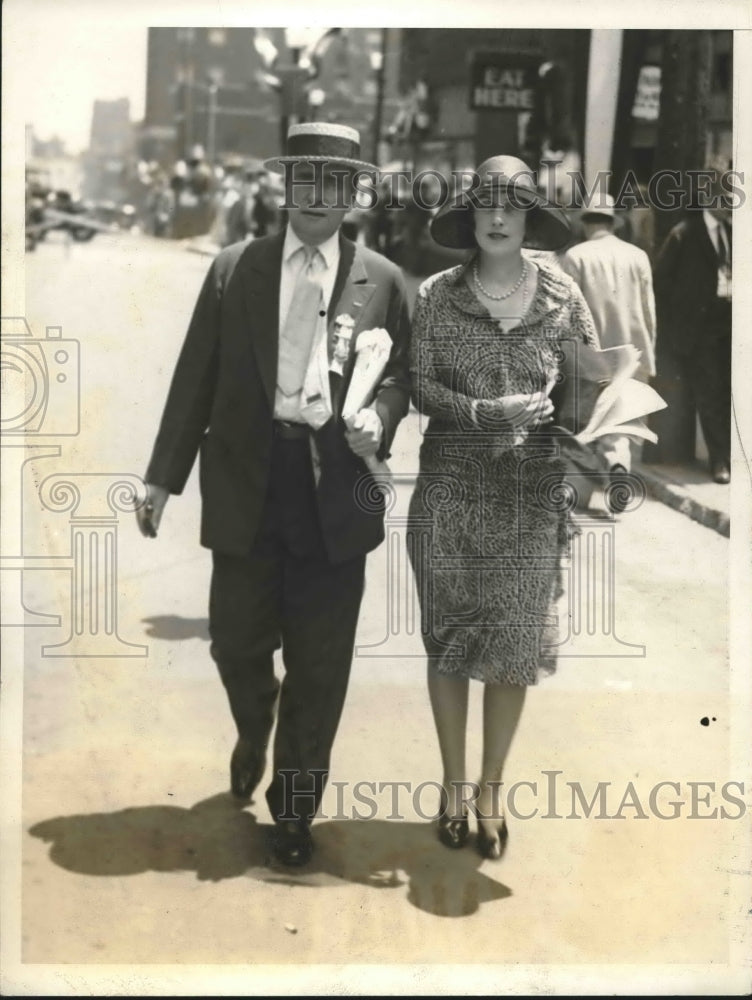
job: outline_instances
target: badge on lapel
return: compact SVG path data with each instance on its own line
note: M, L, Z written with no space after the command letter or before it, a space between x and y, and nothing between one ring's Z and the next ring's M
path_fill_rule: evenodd
M339 375L343 375L345 366L350 356L350 350L355 321L352 315L348 313L342 313L335 318L333 336L333 354L329 370Z

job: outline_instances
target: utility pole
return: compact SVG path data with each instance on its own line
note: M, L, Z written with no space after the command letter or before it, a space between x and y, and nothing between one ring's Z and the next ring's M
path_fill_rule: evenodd
M710 31L669 30L665 33L662 62L660 112L653 173L662 170L680 171L685 197L688 191L687 170L703 170L706 166L707 116L710 94L712 40ZM682 217L682 208L666 209L656 212L655 249L659 248L668 232Z

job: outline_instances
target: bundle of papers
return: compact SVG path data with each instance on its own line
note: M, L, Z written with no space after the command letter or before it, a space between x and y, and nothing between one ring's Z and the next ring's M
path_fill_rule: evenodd
M550 394L556 411L555 421L557 425L570 432L579 444L587 445L609 434L627 435L656 443L657 437L640 419L667 406L666 402L652 387L632 377L637 369L641 353L631 344L598 350L576 341L565 341L560 345L563 356L559 367L563 380Z

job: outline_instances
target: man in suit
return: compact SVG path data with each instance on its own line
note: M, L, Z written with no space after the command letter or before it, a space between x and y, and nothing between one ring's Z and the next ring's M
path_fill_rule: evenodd
M155 533L168 495L181 493L198 452L202 505L201 543L213 551L210 609L211 652L225 687L239 736L229 766L233 794L247 800L264 774L268 742L279 697L272 778L265 797L275 824L273 852L283 865L305 864L313 850L310 826L323 794L333 743L345 697L363 588L366 554L383 541L383 500L374 500L365 459L386 457L399 420L407 413L409 322L404 283L399 269L374 252L348 241L338 232L351 201L351 188L343 199L342 172L377 169L361 160L357 131L328 123L309 123L290 127L287 155L266 163L270 170L293 171L287 227L282 233L225 248L214 261L201 290L174 375L146 477L150 505L137 514L144 534ZM372 401L347 428L340 415L354 364L357 334L384 327L392 341L390 356ZM333 350L345 316L352 327L348 356ZM285 673L280 687L273 670L273 653L281 646Z
M647 382L655 373L655 353L656 323L652 276L649 258L643 250L619 238L615 233L615 204L613 198L604 192L595 192L583 207L581 219L586 240L570 248L562 258L561 267L579 286L591 311L602 349L631 344L640 351L639 366L633 377ZM597 452L614 477L631 471L632 447L629 436L612 434L599 439ZM622 511L629 493L612 490L609 496L611 510Z
M716 186L711 207L690 209L686 218L671 230L659 251L654 266L654 279L658 312L659 345L671 356L692 393L708 451L711 476L717 483L729 483L730 477L731 352L731 209L726 205Z

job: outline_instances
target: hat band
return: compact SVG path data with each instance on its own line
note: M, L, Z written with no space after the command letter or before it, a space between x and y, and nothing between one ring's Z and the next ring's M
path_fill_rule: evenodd
M303 158L315 156L328 157L334 160L339 159L360 160L360 148L358 144L349 139L330 135L320 135L302 134L289 137L287 144L287 155Z
M512 203L513 207L531 207L540 201L540 197L537 192L526 185L513 182L506 177L492 182L486 181L476 188L469 188L462 197L474 208L500 208L499 196L505 196Z

